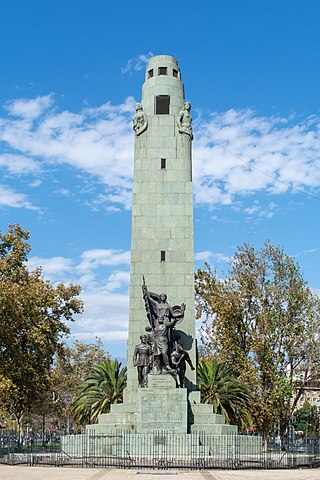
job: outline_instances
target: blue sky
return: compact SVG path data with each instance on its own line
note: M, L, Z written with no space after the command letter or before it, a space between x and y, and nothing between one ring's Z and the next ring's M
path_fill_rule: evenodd
M152 55L167 54L175 56L179 61L187 98L192 104L195 138L193 143L196 267L202 267L204 259L223 271L236 246L248 241L260 248L268 238L296 258L312 288L319 293L320 239L319 217L320 197L320 2L316 0L240 0L175 2L83 0L0 0L0 63L0 230L5 231L9 223L18 223L31 232L30 267L42 265L46 277L53 281L77 282L82 286L86 312L72 325L72 336L88 342L100 336L108 351L121 358L126 356L130 247L130 209L133 166L133 136L131 126L134 102L140 100L146 62Z

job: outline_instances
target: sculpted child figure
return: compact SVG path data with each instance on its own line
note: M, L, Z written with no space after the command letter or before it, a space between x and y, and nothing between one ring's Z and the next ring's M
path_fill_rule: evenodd
M176 380L177 386L181 388L185 387L185 383L186 363L190 365L191 370L195 370L188 352L185 351L179 343L177 343L175 349L171 355L171 360L172 366L176 371Z

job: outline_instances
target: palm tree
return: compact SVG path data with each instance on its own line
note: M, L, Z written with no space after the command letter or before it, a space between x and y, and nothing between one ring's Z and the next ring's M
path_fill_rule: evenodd
M73 404L72 413L74 420L82 424L96 421L98 416L103 413L108 413L110 410L110 405L116 403L122 403L123 391L126 386L126 367L121 368L121 363L116 360L108 359L101 364L92 367L92 371L78 386L76 392L76 397Z
M201 392L201 397L203 402L212 404L214 413L224 415L228 424L235 424L242 428L252 425L252 395L248 386L243 382L235 377L232 369L225 363L220 363L215 359L209 360L200 360L198 367L198 386Z

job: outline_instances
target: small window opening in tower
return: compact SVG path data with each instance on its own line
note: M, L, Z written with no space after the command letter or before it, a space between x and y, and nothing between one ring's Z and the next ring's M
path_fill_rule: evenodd
M166 258L166 253L165 251L161 251L160 254L160 260L161 262L165 262Z
M161 169L166 169L166 158L161 158Z
M175 69L173 69L173 77L178 78L178 71Z
M154 75L153 69L150 69L148 72L148 78L152 78Z
M167 67L159 67L158 69L158 73L159 77L161 75L167 75Z
M170 96L166 95L155 96L155 114L169 114L170 108Z

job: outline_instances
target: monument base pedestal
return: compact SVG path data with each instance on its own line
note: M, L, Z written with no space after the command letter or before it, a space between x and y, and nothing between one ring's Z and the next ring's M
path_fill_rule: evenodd
M169 374L149 374L147 388L140 388L134 391L126 389L124 394L123 404L112 404L110 413L100 415L98 424L88 425L85 431L97 433L112 433L119 430L129 431L135 433L155 432L161 430L171 433L183 433L203 432L220 435L237 434L237 426L226 424L224 415L213 414L213 405L201 403L199 391L188 392L187 388L176 388L175 379Z
M67 436L62 439L63 448L64 452L72 456L76 456L78 450L84 452L88 456L102 456L109 455L117 457L126 456L130 451L130 456L137 458L143 456L154 458L171 457L176 459L180 458L219 455L234 455L250 453L257 454L261 451L262 442L260 437L239 436L237 426L233 425L226 425L224 415L213 414L213 405L200 403L200 391L189 391L185 388L176 388L175 379L169 374L150 374L148 378L148 387L135 390L125 390L123 404L112 404L110 413L100 415L98 423L93 425L87 425L85 435Z
M170 433L188 433L188 393L186 388L176 388L176 384L174 378L168 373L164 374L150 374L148 378L148 387L132 391L126 389L124 393L124 402L121 404L112 404L110 413L99 416L98 424L86 426L86 432L105 433L114 432L119 429L141 434L148 432L163 430Z

